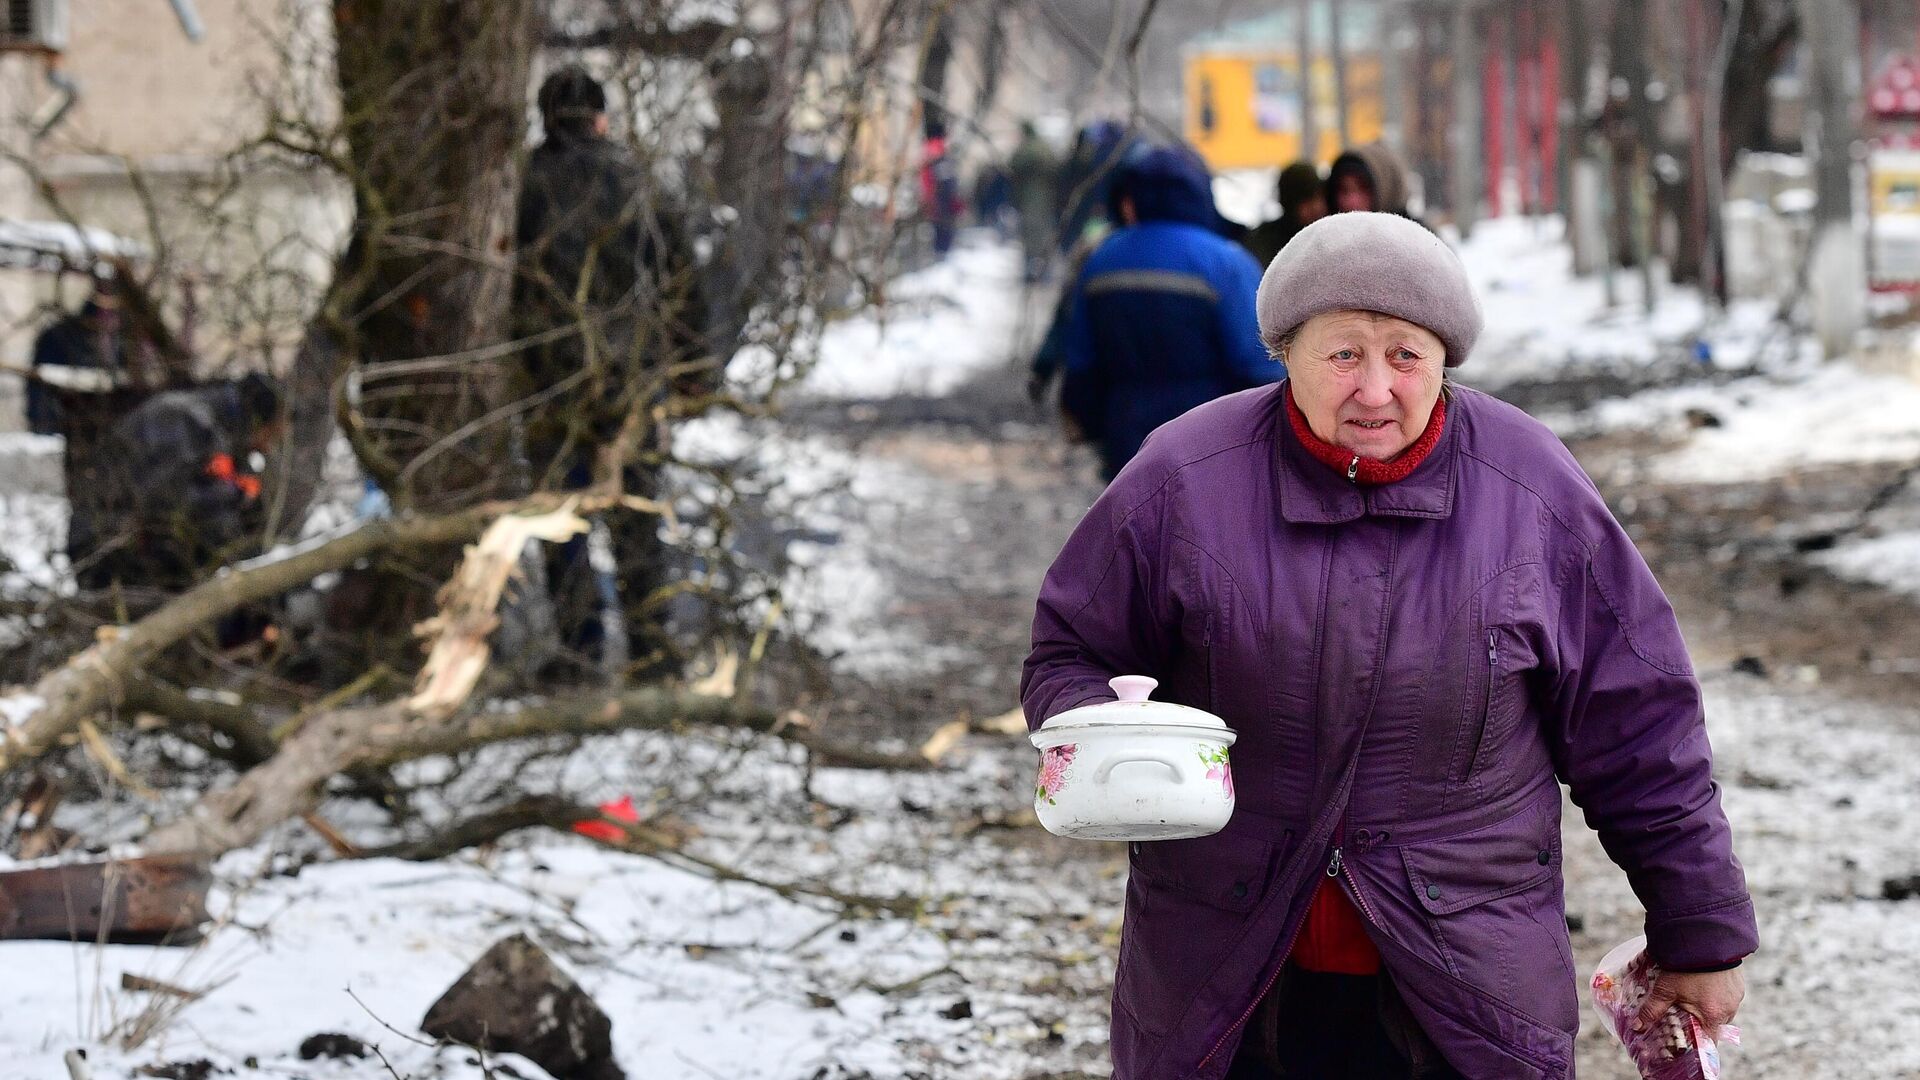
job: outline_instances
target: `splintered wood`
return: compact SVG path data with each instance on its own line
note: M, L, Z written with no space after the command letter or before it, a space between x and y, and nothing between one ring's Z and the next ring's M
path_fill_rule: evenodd
M547 514L503 516L490 525L477 543L467 547L461 566L442 592L440 612L420 625L416 631L433 642L408 704L409 710L423 719L436 720L449 716L467 700L490 661L489 636L498 624L497 608L508 581L516 573L522 553L532 539L558 544L586 532L589 527L571 502Z

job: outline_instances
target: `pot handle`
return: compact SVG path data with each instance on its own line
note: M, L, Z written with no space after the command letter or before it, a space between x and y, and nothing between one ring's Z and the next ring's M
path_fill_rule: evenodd
M1108 684L1121 702L1134 702L1147 701L1151 693L1158 685L1158 680L1148 676L1132 675L1125 675L1111 678Z
M1163 765L1172 772L1175 784L1184 783L1184 773L1180 764L1167 754L1141 751L1121 753L1107 758L1095 771L1094 779L1096 783L1105 783L1116 765L1133 762L1149 762Z

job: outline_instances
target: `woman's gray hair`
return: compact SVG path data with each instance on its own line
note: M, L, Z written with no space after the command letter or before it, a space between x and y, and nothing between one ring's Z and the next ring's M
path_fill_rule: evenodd
M1298 336L1301 326L1297 325L1277 334L1263 335L1263 342L1271 359L1285 364L1289 350Z

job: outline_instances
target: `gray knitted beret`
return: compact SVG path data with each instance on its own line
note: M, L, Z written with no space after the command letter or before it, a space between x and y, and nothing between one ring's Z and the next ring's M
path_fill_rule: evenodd
M1269 348L1277 351L1281 337L1317 314L1341 310L1373 310L1407 320L1432 331L1446 347L1445 365L1455 367L1466 359L1482 328L1482 311L1459 258L1446 243L1418 223L1397 215L1372 211L1329 214L1298 232L1267 268L1256 295L1260 335Z

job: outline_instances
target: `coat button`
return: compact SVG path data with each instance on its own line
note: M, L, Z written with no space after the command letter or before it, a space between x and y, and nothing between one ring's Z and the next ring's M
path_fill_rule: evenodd
M1551 851L1548 849L1542 849L1537 854L1536 858L1538 863L1543 866L1551 864Z
M1244 899L1248 893L1248 885L1244 882L1236 882L1232 888L1232 894L1237 899Z
M1141 853L1141 845L1137 842L1130 843L1131 854L1138 857Z
M1426 889L1426 894L1429 900L1439 900L1441 893L1439 885L1429 884Z

